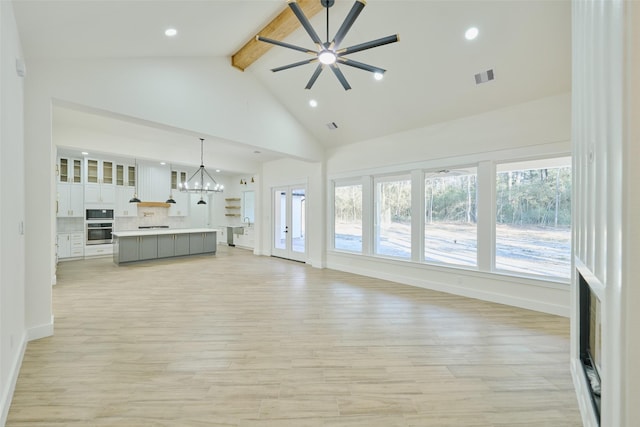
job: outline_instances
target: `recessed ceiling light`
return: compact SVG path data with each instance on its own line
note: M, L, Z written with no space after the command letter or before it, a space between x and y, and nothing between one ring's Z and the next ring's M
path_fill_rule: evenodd
M383 73L376 72L375 74L374 72L374 79L379 81L383 79L384 77Z
M222 171L220 169L216 169L216 173L220 173Z
M309 101L309 105L314 108L318 106L318 102L314 99L312 99Z
M82 152L80 153L85 156L89 154L89 153L84 151Z
M465 38L468 40L473 40L478 36L479 32L478 28L476 27L472 27L468 29L467 29L465 33Z
M162 166L166 165L166 162L160 162L160 165L164 165Z
M165 30L165 35L168 37L173 37L177 35L177 30L173 28L168 28L170 29Z

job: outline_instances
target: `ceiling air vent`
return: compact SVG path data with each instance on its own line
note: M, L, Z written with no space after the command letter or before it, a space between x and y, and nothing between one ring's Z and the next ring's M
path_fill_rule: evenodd
M331 122L326 124L327 128L331 130L334 130L338 128L337 124L335 122Z
M475 80L476 84L478 84L485 83L489 81L494 80L494 70L492 69L487 70L487 71L476 74L475 75Z

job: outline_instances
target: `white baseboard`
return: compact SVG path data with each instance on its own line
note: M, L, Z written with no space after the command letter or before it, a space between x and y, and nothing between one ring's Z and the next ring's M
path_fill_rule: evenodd
M54 335L54 317L52 314L50 323L36 326L28 329L27 332L27 341L30 341Z
M350 273L404 284L466 297L522 308L565 317L570 317L570 307L548 303L541 301L535 301L513 295L498 293L462 286L409 276L400 275L396 273L386 273L382 271L371 270L365 267L361 267L345 264L328 263L327 268Z
M15 388L26 349L27 342L27 338L26 334L23 334L21 340L19 350L8 374L7 380L0 392L1 399L0 400L0 426L5 426Z

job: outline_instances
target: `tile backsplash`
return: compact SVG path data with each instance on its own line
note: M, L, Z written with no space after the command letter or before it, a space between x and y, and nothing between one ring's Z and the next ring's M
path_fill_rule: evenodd
M84 234L84 229L85 221L83 217L72 217L70 218L57 218L57 227L56 231L59 233L64 233L83 232Z
M138 207L138 217L116 217L114 223L114 231L136 230L140 226L169 226L169 228L189 228L189 222L188 217L178 217L168 216L168 209L159 207L146 207L142 208Z

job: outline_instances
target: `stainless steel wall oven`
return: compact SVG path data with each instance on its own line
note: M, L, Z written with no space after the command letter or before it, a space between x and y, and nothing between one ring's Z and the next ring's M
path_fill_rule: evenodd
M86 244L89 245L104 244L108 244L112 243L113 222L87 222L86 227Z

